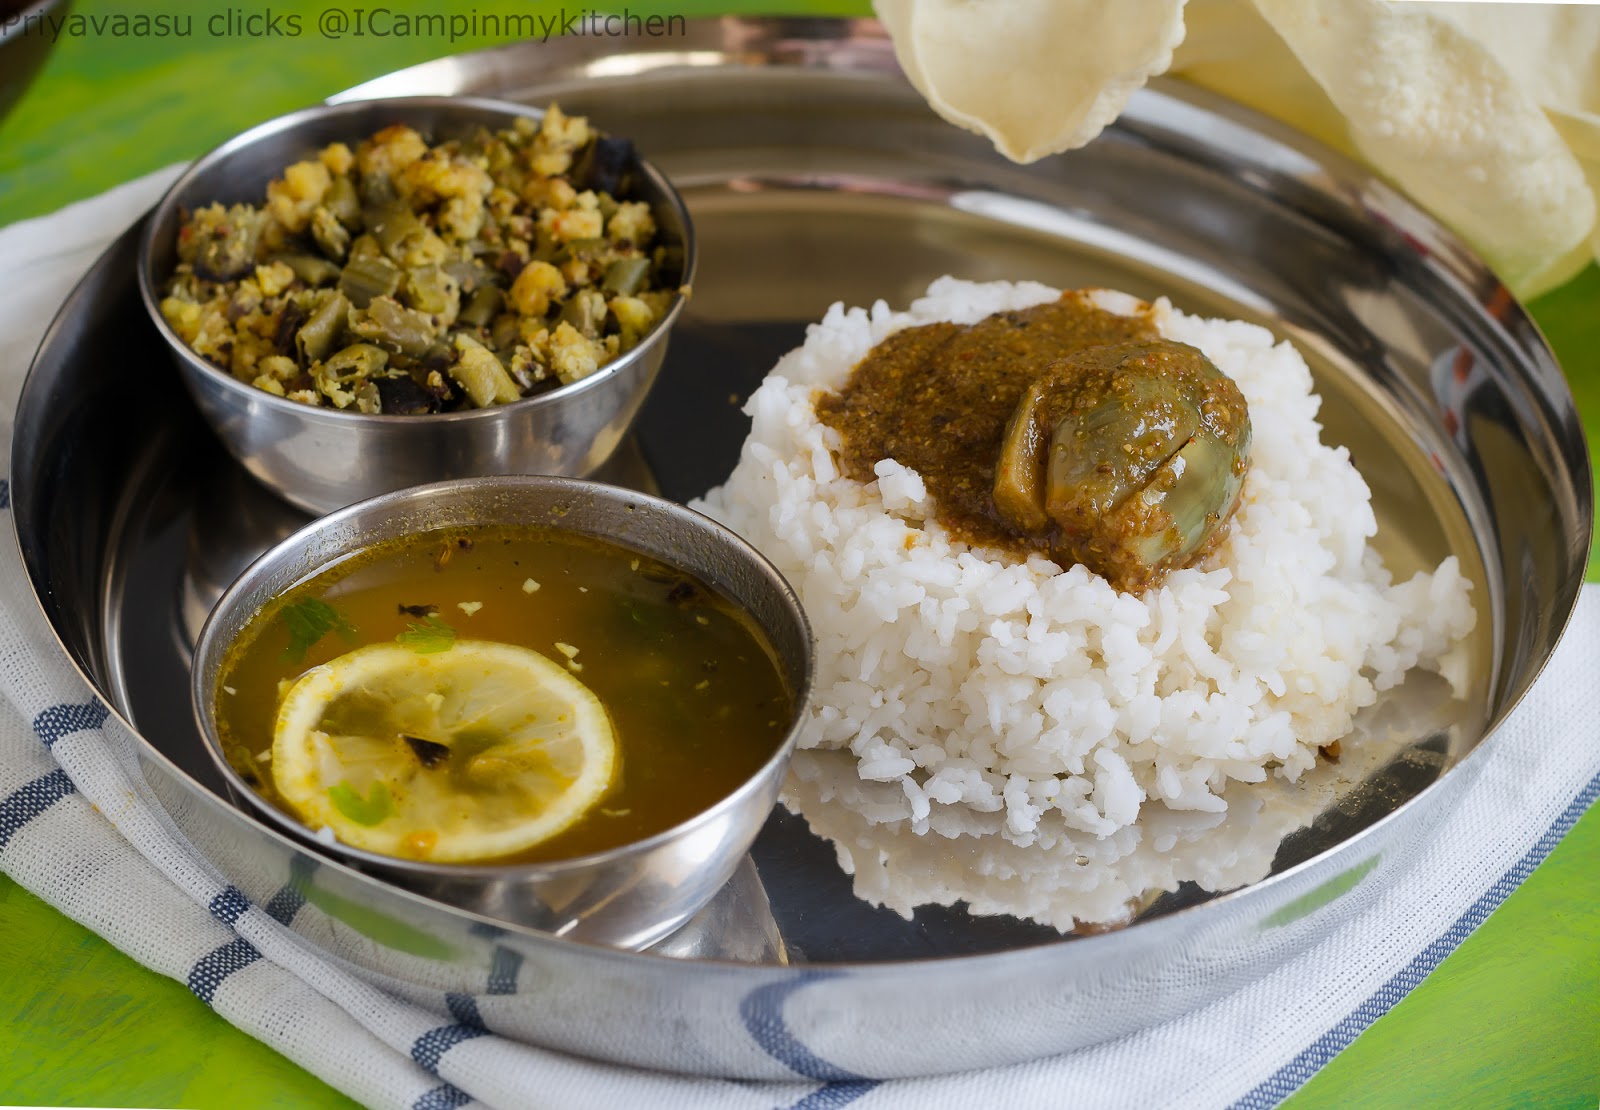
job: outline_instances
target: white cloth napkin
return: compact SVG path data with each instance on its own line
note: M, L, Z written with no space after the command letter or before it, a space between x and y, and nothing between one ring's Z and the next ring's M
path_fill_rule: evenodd
M981 1106L1272 1106L1290 1094L1437 966L1540 863L1600 792L1600 591L1588 586L1566 637L1534 689L1475 762L1477 771L1397 881L1368 899L1359 917L1272 973L1203 1010L1149 1030L1060 1057L998 1069L917 1080L819 1079L808 1050L792 1082L756 1083L684 1078L596 1063L531 1046L494 1032L495 1015L433 999L436 1009L382 992L300 942L267 907L250 906L183 838L139 777L130 739L72 670L37 612L13 543L4 541L0 554L0 869L143 964L184 982L222 1016L362 1103L377 1107L725 1107L731 1110L819 1110L851 1104L867 1110ZM167 170L44 218L0 230L0 458L9 458L11 415L31 355L56 306L96 255L158 196L175 171ZM9 487L0 484L0 511L9 505ZM755 1043L781 1062L797 1059Z

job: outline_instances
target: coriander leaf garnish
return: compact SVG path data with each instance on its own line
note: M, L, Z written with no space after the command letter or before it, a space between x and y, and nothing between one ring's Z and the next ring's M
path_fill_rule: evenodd
M348 819L358 824L370 827L379 824L394 812L392 794L384 783L378 782L373 785L368 796L363 797L345 780L327 790L328 797L338 811Z
M452 626L433 615L428 615L421 623L415 622L409 623L407 630L395 636L396 642L403 644L419 654L427 654L447 651L453 646L456 638L456 631Z
M310 648L331 631L335 631L348 642L354 638L356 630L349 620L335 608L322 600L311 598L286 606L281 612L281 616L289 631L291 641L281 657L285 662L300 663Z

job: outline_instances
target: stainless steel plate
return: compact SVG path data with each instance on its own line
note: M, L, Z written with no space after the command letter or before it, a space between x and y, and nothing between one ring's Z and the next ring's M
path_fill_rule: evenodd
M365 977L435 1006L447 991L472 993L493 1029L590 1056L707 1075L851 1079L925 1073L1026 1059L1144 1027L1203 1003L1285 960L1403 877L1434 821L1475 774L1470 754L1528 686L1556 641L1581 584L1593 503L1582 433L1560 372L1531 322L1470 253L1378 180L1262 119L1178 83L1157 83L1090 148L1023 169L934 118L900 76L875 25L834 21L724 20L692 25L688 37L627 44L579 38L440 61L379 80L349 95L482 94L543 103L552 98L635 140L683 188L702 239L703 270L636 439L612 476L686 500L726 476L748 425L736 405L832 301L906 303L938 274L1113 286L1200 312L1253 319L1298 342L1317 374L1327 440L1347 445L1374 491L1384 557L1401 576L1455 552L1474 583L1480 619L1466 701L1443 698L1438 683L1411 683L1362 720L1369 754L1308 787L1310 825L1276 842L1271 879L1219 897L1189 885L1155 900L1129 929L1072 939L1024 921L927 908L908 921L855 900L829 849L791 816L775 814L739 878L701 918L648 954L617 953L474 918L311 855L222 801L187 714L188 646L210 602L251 557L302 521L230 465L188 406L133 295L133 233L117 243L76 292L47 338L23 394L12 493L26 561L48 618L77 664L144 739L127 742L180 829L249 896L264 902L287 888L305 902L292 928Z

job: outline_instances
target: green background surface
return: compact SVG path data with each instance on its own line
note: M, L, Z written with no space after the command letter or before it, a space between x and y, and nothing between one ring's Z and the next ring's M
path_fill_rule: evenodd
M1600 1090L1600 814L1591 813L1503 906L1426 980L1289 1100L1294 1110L1346 1107L1596 1107ZM496 44L495 38L323 40L311 29L324 4L279 0L271 9L303 16L308 32L297 39L209 38L158 41L89 36L62 40L37 85L0 129L0 225L44 213L176 160L190 158L252 123L314 102L351 84L427 59ZM179 982L145 969L8 879L0 880L0 1104L226 1108L345 1106L349 1100L216 1016ZM1594 445L1600 416L1600 272L1594 268L1531 306L1565 366ZM629 1L632 12L694 16L737 13L871 14L866 2L733 2L722 0ZM145 11L194 14L197 23L236 4L170 2L145 8L99 0L82 0L74 10L88 16ZM553 15L561 4L486 0L468 11ZM386 6L398 14L446 12L446 5L394 0Z

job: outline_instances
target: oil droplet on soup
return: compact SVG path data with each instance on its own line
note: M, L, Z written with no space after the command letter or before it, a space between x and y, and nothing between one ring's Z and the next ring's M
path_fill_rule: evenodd
M599 698L615 730L616 762L611 788L564 832L513 855L471 862L529 862L569 858L642 840L695 816L733 792L773 755L790 726L794 705L770 646L747 613L704 583L645 555L600 540L545 529L496 527L426 533L388 544L324 571L268 605L247 625L223 662L214 694L219 734L231 764L249 784L280 809L298 817L274 787L271 765L275 723L282 698L305 672L367 645L401 643L422 655L451 651L455 642L486 641L531 649L563 667ZM444 755L431 741L405 736L403 749L430 767ZM377 804L358 792L348 803L361 808ZM470 788L463 788L462 801L473 804Z

